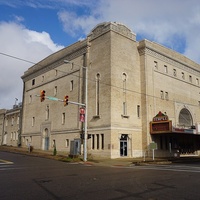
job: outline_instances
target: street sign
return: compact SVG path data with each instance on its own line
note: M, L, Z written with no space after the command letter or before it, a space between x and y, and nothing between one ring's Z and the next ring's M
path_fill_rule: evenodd
M150 151L151 150L156 150L157 148L157 143L153 142L149 144Z
M80 114L85 114L85 109L84 108L80 108Z

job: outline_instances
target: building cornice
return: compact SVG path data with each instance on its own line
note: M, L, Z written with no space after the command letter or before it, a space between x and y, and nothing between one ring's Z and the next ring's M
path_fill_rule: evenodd
M122 24L114 22L103 22L105 23L101 23L96 26L90 33L89 35L88 33L88 37L90 41L95 39L100 36L110 31L113 31L117 33L134 41L136 41L136 34L132 32L129 28Z
M188 58L172 50L155 43L153 43L154 48L149 45L147 44L152 42L145 40L143 42L142 40L142 45L139 44L138 49L140 56L143 55L149 55L158 59L175 67L193 74L200 76L200 65L194 62ZM160 48L164 49L164 51L160 50ZM156 46L159 48L155 48ZM171 56L174 55L173 57Z
M87 42L85 39L84 41L76 43L75 44L65 48L51 55L40 62L36 64L27 70L21 78L22 78L24 82L25 82L34 78L42 74L56 68L64 63L64 60L72 60L86 53L87 51Z

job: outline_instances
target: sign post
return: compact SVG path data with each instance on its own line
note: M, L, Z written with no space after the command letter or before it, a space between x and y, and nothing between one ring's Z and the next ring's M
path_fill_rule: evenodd
M155 157L155 150L157 150L157 143L153 142L149 144L150 151L151 149L153 153L153 161Z

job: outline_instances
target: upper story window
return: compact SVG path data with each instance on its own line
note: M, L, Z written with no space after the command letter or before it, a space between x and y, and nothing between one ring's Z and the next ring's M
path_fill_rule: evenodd
M6 118L5 123L6 126L8 126L8 118Z
M58 70L55 70L55 76L59 75L58 74Z
M17 118L17 126L19 123L20 117L18 115Z
M32 95L30 95L29 98L29 103L33 102L32 101Z
M168 100L169 100L169 97L168 92L165 92L165 99Z
M168 73L168 69L167 65L164 65L164 69L165 73Z
M140 105L137 105L137 117L140 118Z
M62 124L65 124L65 113L62 113Z
M200 79L196 78L196 84L199 85L199 80Z
M44 76L42 76L42 82L44 82Z
M100 112L100 75L98 72L96 75L96 115L99 116Z
M161 99L164 99L164 90L163 92L161 89L160 94Z
M173 69L173 74L176 78L177 74L177 73L176 69Z
M12 117L11 122L12 127L14 124L14 117Z
M158 69L158 65L157 61L154 61L154 68L157 69Z
M189 82L193 83L192 82L192 77L193 76L189 75Z
M70 91L73 91L74 85L74 81L72 79L70 82Z
M46 108L46 120L50 119L49 118L49 105L47 105Z
M35 79L33 79L32 82L32 86L35 85Z
M32 117L32 128L35 124L35 117Z
M185 79L185 75L183 71L182 73L182 79L184 80Z
M125 73L122 74L123 84L123 92L126 92L126 88L127 74Z
M57 86L55 86L54 89L54 96L58 95L57 94Z

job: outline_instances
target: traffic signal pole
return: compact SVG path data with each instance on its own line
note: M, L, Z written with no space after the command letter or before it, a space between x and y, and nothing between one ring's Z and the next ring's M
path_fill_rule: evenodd
M47 99L55 101L65 102L65 100L54 97L49 96L45 96L45 99ZM72 104L81 106L85 107L85 104L80 103L76 102L68 101L69 104ZM36 97L40 97L40 95L35 95Z

